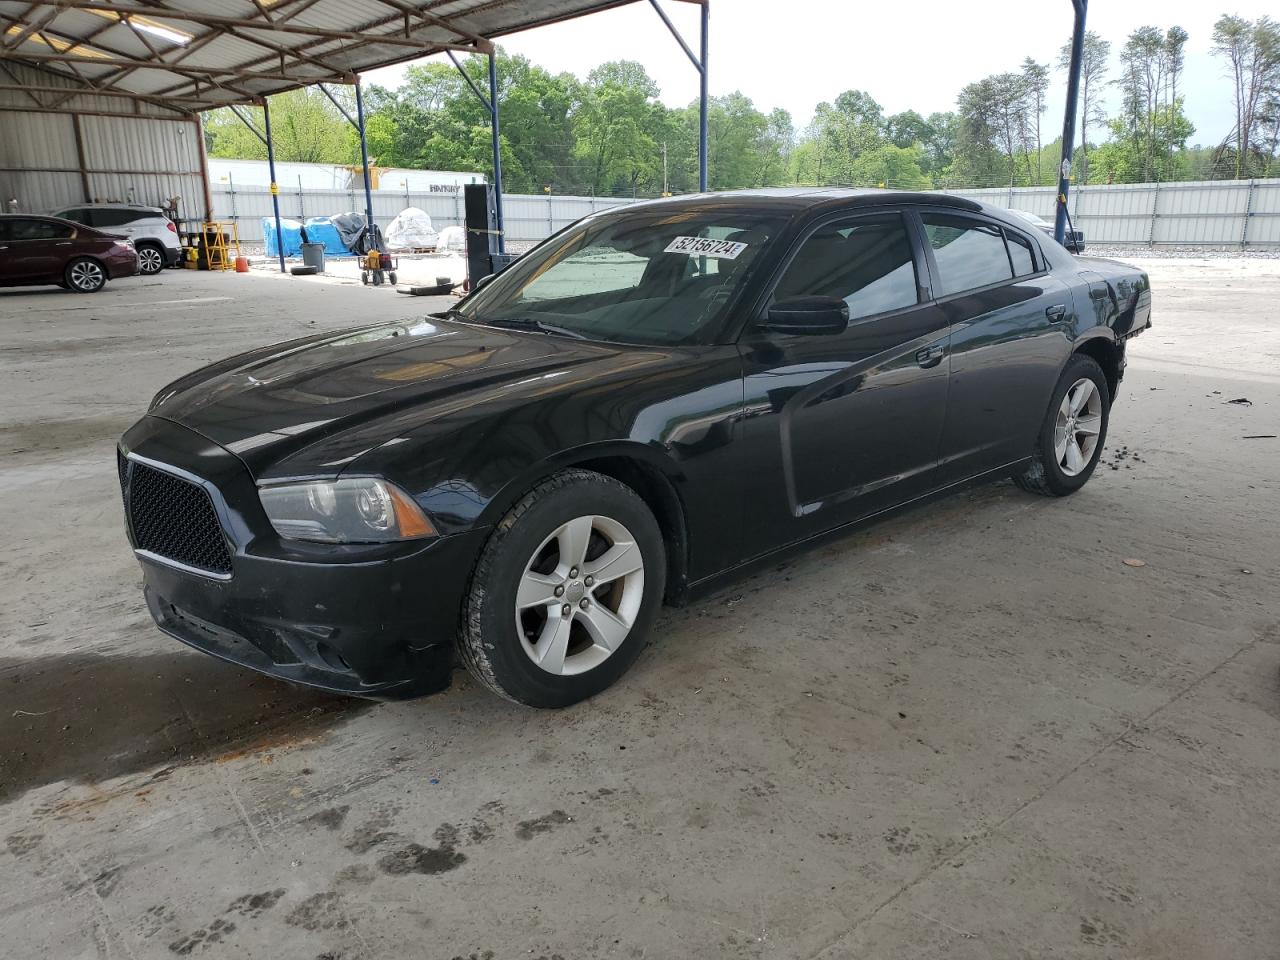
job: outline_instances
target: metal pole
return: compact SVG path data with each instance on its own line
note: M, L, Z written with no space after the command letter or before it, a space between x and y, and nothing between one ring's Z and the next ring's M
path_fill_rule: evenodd
M194 121L194 125L198 142L198 153L200 173L203 185L204 215L202 222L211 222L214 217L212 194L204 135L203 114L197 114Z
M497 234L497 249L499 254L505 253L503 208L502 207L502 181L500 151L500 134L495 53L489 53L488 58L489 90L489 103L491 114L491 125L494 177L495 214Z
M701 7L701 37L699 70L700 76L699 159L699 192L706 192L708 188L708 62L709 46L708 35L709 13L709 0L703 0Z
M262 104L264 115L265 140L268 156L271 195L275 222L280 272L286 273L285 257L283 247L283 237L278 195L279 190L276 178L276 173L269 107L267 98L263 97Z
M1072 0L1075 12L1063 132L1059 187L1055 216L1054 237L1060 244L1065 240L1067 205L1071 164L1083 53L1087 7L1087 0Z
M368 155L361 81L357 75L355 85L355 90L357 114L357 126L360 144L365 193L367 226L369 233L369 241L372 249L376 236L373 210L371 189L371 176Z

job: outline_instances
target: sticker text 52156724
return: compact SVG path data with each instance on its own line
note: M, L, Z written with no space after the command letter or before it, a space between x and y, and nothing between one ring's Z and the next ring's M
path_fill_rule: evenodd
M696 237L678 236L669 243L664 252L703 256L719 259L735 260L747 247L747 243Z

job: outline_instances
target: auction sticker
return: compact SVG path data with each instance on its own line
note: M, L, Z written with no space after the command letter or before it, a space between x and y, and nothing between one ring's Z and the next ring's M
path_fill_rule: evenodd
M664 252L679 253L731 260L735 259L748 247L747 243L696 237L678 236L665 248Z

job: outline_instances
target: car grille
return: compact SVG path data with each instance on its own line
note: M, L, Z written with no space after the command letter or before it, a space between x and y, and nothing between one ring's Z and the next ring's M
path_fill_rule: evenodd
M138 548L174 562L219 576L228 576L232 571L230 553L210 496L202 486L138 461L119 456L120 477L126 512Z

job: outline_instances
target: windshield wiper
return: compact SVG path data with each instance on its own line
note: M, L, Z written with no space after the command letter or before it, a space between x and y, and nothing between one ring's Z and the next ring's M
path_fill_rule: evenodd
M497 318L482 321L488 325L503 328L527 331L532 331L568 337L583 340L590 339L581 333L565 327L531 318Z

